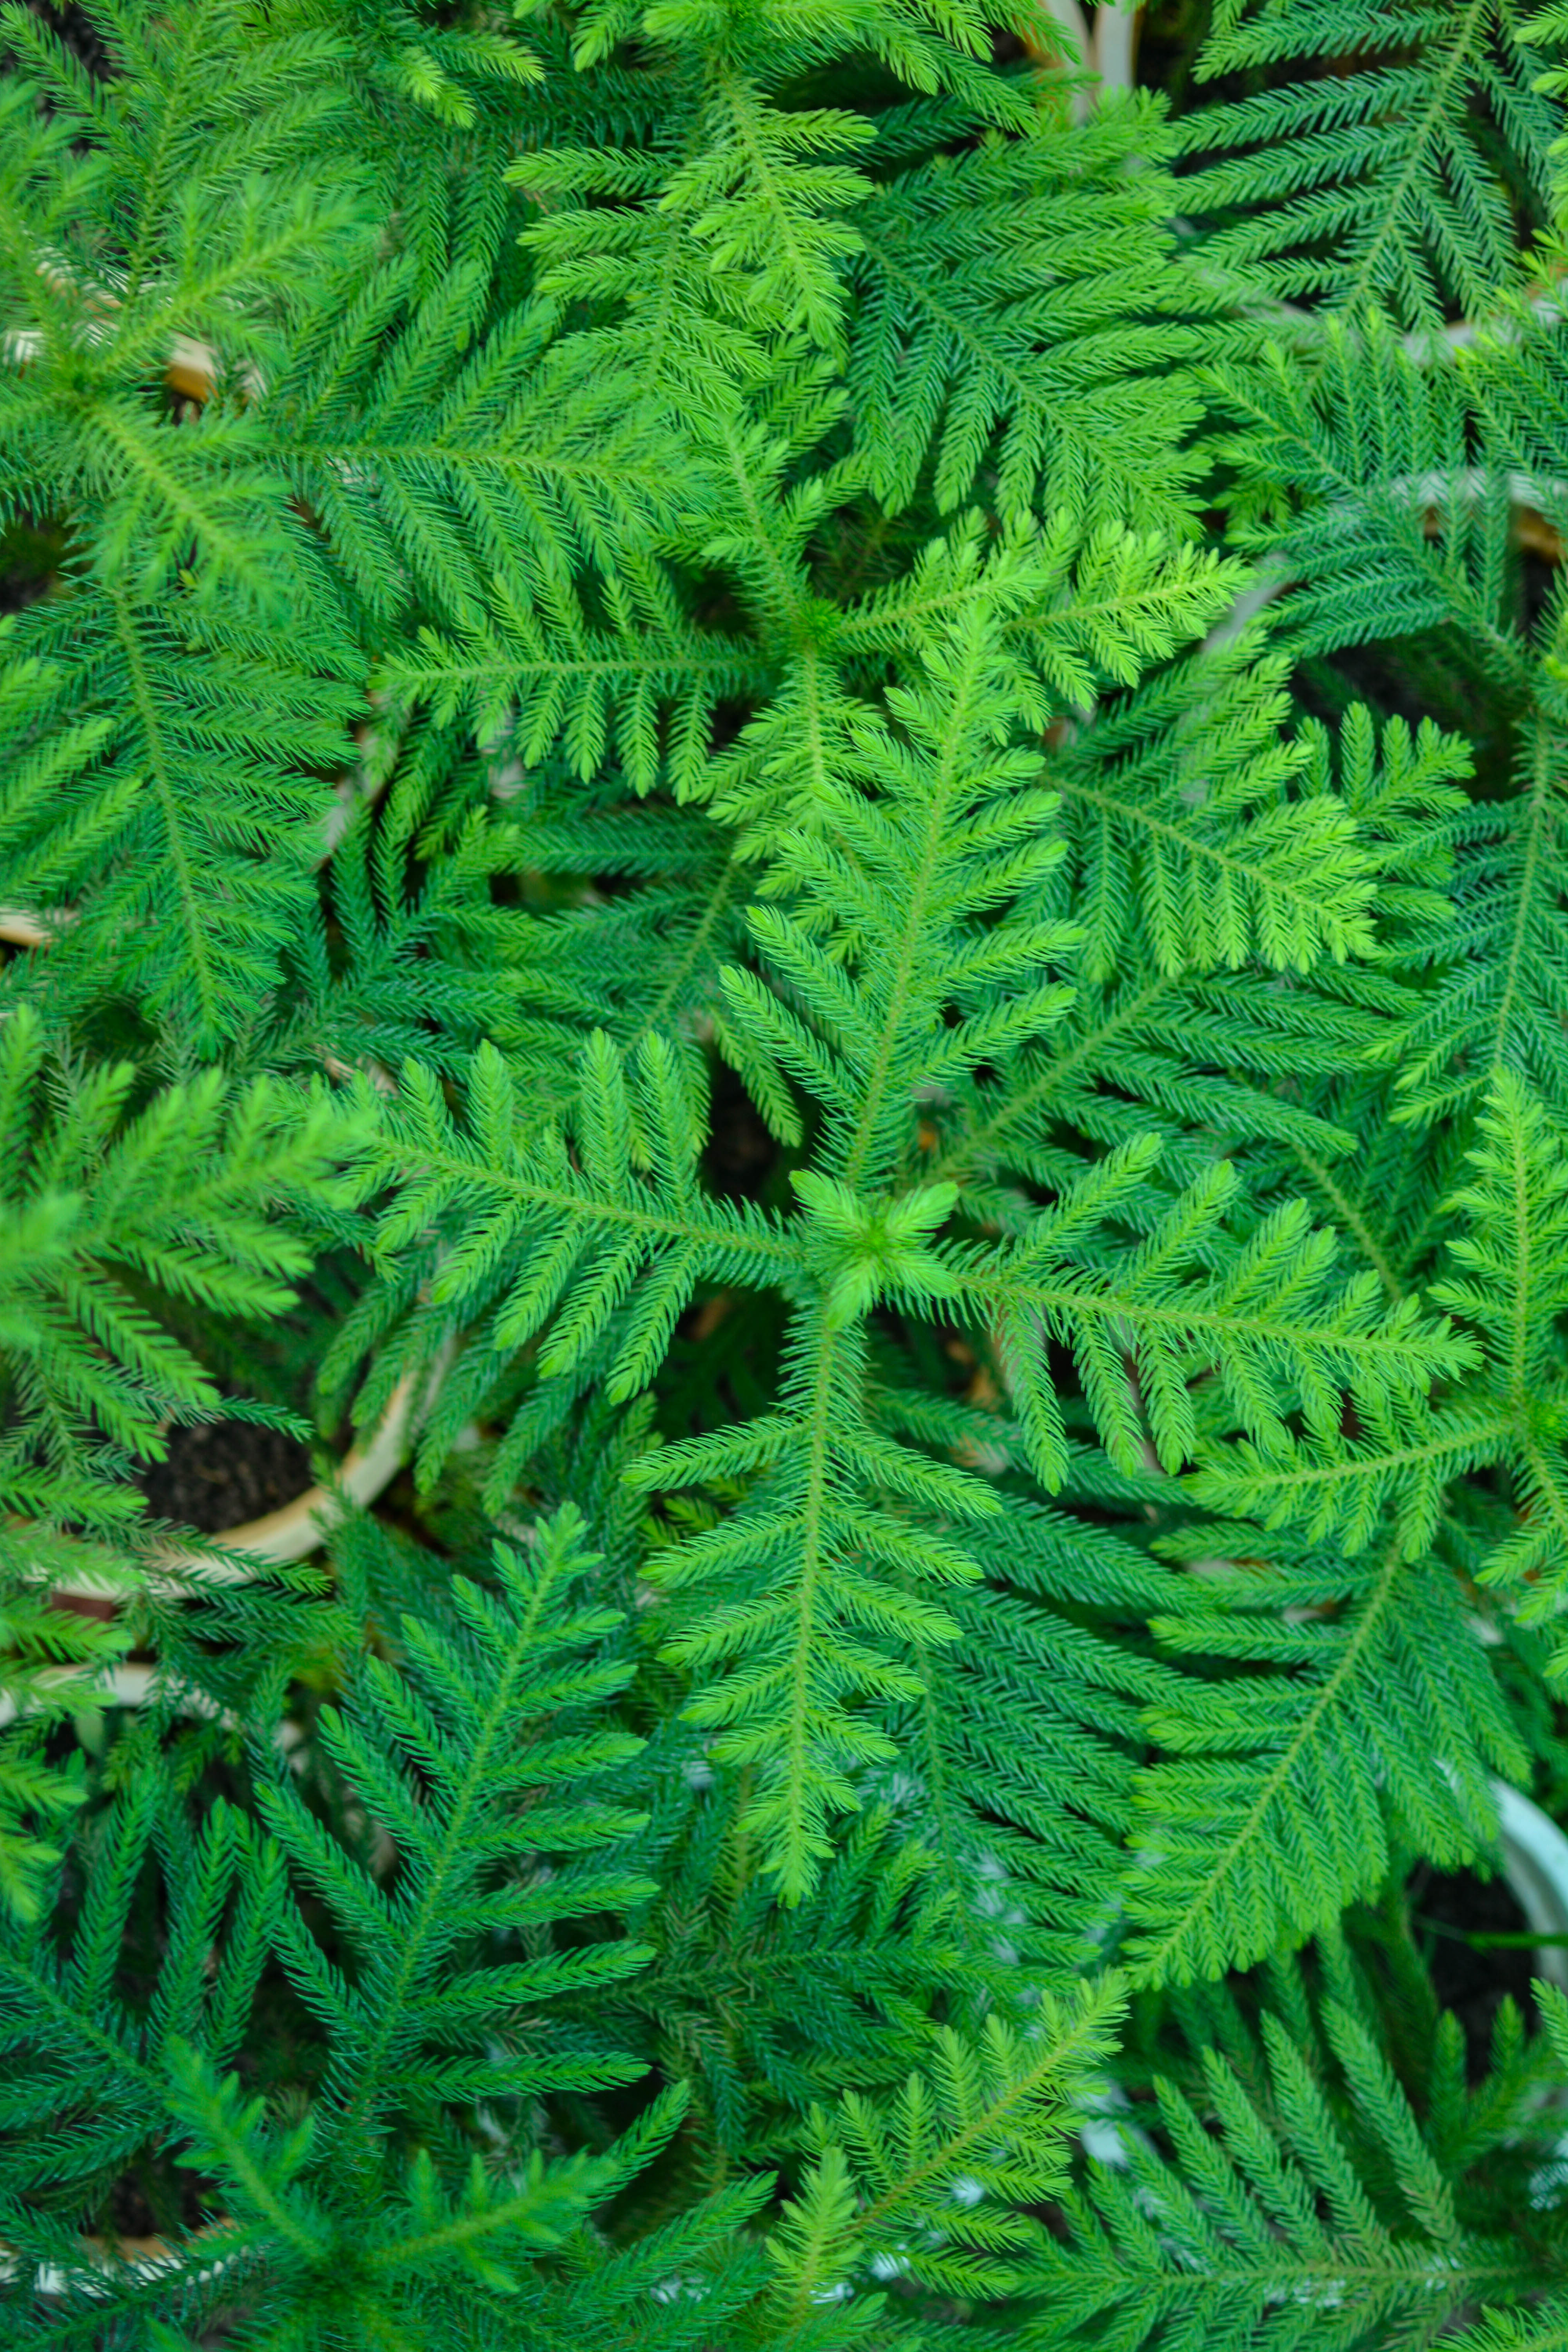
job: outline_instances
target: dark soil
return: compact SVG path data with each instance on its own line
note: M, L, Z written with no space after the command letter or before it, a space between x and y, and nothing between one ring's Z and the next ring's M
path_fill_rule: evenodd
M1417 1939L1428 1955L1435 1991L1441 2005L1456 2013L1465 2032L1471 2080L1479 2079L1488 2069L1494 2021L1504 1998L1510 1995L1528 2019L1533 2012L1530 1984L1537 1968L1533 1948L1523 1945L1485 1946L1466 1940L1479 1936L1528 1934L1530 1922L1502 1878L1485 1881L1470 1871L1447 1874L1423 1870L1410 1884L1411 1915Z
M96 80L108 78L110 53L85 10L73 0L64 0L64 5L52 5L52 0L26 0L30 12L62 40L68 49Z
M220 1422L169 1431L167 1459L144 1470L139 1482L153 1515L211 1534L250 1520L286 1505L314 1483L308 1449L283 1432L240 1422Z
M196 2229L214 2206L216 2195L216 2184L166 2160L155 2165L143 2158L134 2169L121 2176L110 2191L106 2220L117 2238L145 2239L162 2236L172 2231Z
M779 1160L779 1149L734 1073L721 1062L712 1070L710 1139L704 1153L704 1166L713 1189L725 1197L759 1198Z
M16 521L0 531L0 615L18 612L47 593L62 551L58 535L29 521Z

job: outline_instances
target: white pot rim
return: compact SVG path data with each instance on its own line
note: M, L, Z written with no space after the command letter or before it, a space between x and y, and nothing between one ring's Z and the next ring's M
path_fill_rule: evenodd
M1501 1780L1494 1780L1490 1787L1498 1809L1504 1877L1532 1930L1544 1936L1568 1936L1568 1835L1531 1799ZM1539 1977L1568 1992L1568 1945L1542 1945L1533 1955Z
M150 1576L164 1591L194 1593L212 1585L253 1581L258 1567L289 1565L315 1552L350 1508L368 1506L389 1486L405 1459L420 1377L412 1370L400 1379L368 1444L350 1449L331 1486L315 1484L273 1512L216 1532L203 1547L175 1547L157 1553L146 1565ZM126 1581L87 1573L76 1581L54 1583L50 1589L64 1600L123 1600ZM424 1404L428 1410L456 1351L456 1339L448 1339L437 1355L424 1382Z

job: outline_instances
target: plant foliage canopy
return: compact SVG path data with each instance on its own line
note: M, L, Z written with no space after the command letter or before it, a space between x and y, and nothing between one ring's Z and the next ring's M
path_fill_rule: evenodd
M0 47L0 2282L9 2341L116 2352L1543 2352L1568 2340L1568 1976L1496 1875L1523 1797L1568 1822L1568 12L1496 0L5 0Z

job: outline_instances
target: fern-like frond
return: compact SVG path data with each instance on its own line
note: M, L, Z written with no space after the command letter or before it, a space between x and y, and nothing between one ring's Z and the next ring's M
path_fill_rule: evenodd
M312 1258L300 1216L307 1197L317 1214L334 1199L334 1163L353 1149L353 1129L323 1092L310 1098L267 1079L240 1094L216 1071L133 1103L139 1076L132 1066L106 1064L81 1078L49 1070L41 1024L24 1009L0 1025L0 1352L11 1410L0 1472L6 1509L43 1522L69 1517L112 1529L138 1515L139 1498L116 1479L132 1461L159 1458L164 1418L204 1419L219 1403L217 1388L154 1311L157 1297L246 1318L283 1311Z
M1090 978L1105 981L1124 963L1127 933L1136 922L1144 931L1156 971L1171 975L1257 963L1307 972L1323 959L1365 961L1375 944L1373 912L1386 854L1347 795L1331 790L1321 752L1308 767L1313 739L1293 744L1280 736L1284 666L1279 656L1248 661L1246 641L1212 657L1194 656L1110 711L1051 768L1073 856L1073 902L1083 908L1091 946L1085 961Z
M99 1812L80 1904L69 1935L57 1942L50 1920L6 1924L0 1961L6 2066L5 2120L13 2179L24 2135L47 2152L33 2174L32 2197L47 2236L48 2217L93 2212L110 2183L163 2124L165 2072L178 2043L198 2038L217 2065L230 2065L243 2038L285 1894L280 1859L237 1809L218 1801L195 1830L160 1769L150 1766L130 1776L107 1813ZM134 1956L147 1927L147 1877L157 1857L166 1873L160 1925L165 1946L151 2010L135 1997ZM62 2082L90 2081L90 2102L61 2100ZM8 2201L7 2222L26 2224L22 2207Z
M1168 1654L1205 1663L1189 1669L1179 1703L1157 1702L1144 1719L1166 1758L1150 1767L1140 1790L1142 1847L1126 1883L1138 1964L1156 1979L1184 1982L1259 1959L1285 1940L1299 1941L1336 1919L1348 1902L1373 1895L1389 1868L1392 1834L1453 1868L1488 1846L1495 1833L1488 1771L1520 1769L1517 1743L1457 1586L1439 1564L1409 1556L1394 1539L1352 1563L1277 1538L1268 1563L1208 1556L1196 1570L1172 1577L1167 1606L1150 1622ZM1172 1545L1186 1558L1258 1541L1243 1527L1213 1526Z
M697 1162L703 1136L687 1071L660 1036L645 1039L632 1088L613 1042L600 1031L584 1049L570 1131L529 1116L500 1054L482 1047L470 1066L468 1125L456 1122L432 1074L409 1066L395 1101L383 1108L384 1139L366 1165L370 1182L400 1178L398 1198L378 1223L374 1246L395 1278L345 1323L323 1369L329 1382L349 1377L369 1339L382 1343L406 1311L410 1328L396 1346L383 1344L377 1382L390 1361L436 1351L457 1320L472 1331L462 1381L472 1404L491 1391L519 1351L549 1328L538 1370L558 1385L564 1412L608 1347L605 1369L621 1400L643 1387L700 1280L773 1285L792 1280L803 1264L798 1244L761 1213L712 1199L700 1190ZM539 1433L524 1411L518 1444L504 1444L495 1474L500 1498ZM454 1433L441 1422L426 1440L426 1460L438 1463ZM363 1409L377 1412L385 1401L375 1386Z
M918 154L918 121L899 117L885 142L898 163L916 146L911 166L889 172L852 216L856 236L847 378L871 487L889 507L910 504L928 467L940 509L963 504L982 464L994 464L999 510L1009 516L1066 504L1093 521L1137 514L1169 530L1189 528L1195 458L1184 449L1194 415L1194 390L1184 366L1199 340L1180 314L1188 294L1172 268L1163 232L1171 134L1152 102L1103 110L1083 125L1042 104L1023 136L985 142L968 153ZM1092 227L1083 206L1091 189Z
M1272 2348L1307 2341L1342 2352L1377 2352L1393 2342L1434 2340L1482 2298L1522 2298L1543 2284L1541 2249L1465 2226L1457 2209L1454 2180L1434 2147L1435 2132L1395 2078L1362 2014L1331 2000L1323 2005L1321 2051L1301 2047L1297 2036L1320 2032L1310 2011L1264 2011L1259 2064L1243 2071L1232 2053L1206 2049L1199 2079L1187 2093L1167 2079L1156 2084L1163 2153L1144 2130L1121 2132L1114 2162L1092 2164L1085 2186L1064 2200L1070 2238L1043 2242L1030 2278L1037 2314L1026 2340L1046 2348L1113 2341L1131 2351L1181 2339Z
M1563 1086L1562 980L1560 683L1518 625L1506 593L1510 574L1510 515L1518 502L1552 505L1555 494L1522 470L1511 379L1528 377L1530 359L1421 367L1374 319L1328 329L1320 365L1293 371L1280 350L1247 380L1226 378L1244 423L1234 442L1242 475L1241 525L1259 541L1267 530L1296 584L1284 605L1284 626L1308 650L1330 652L1380 637L1426 638L1513 711L1518 789L1507 798L1480 797L1431 829L1430 847L1453 860L1454 918L1429 937L1425 952L1436 975L1388 1056L1398 1061L1403 1116L1426 1124L1470 1102L1500 1062L1518 1065L1549 1093ZM1552 437L1549 407L1533 434Z
M301 1996L333 2038L331 2140L351 2166L375 2142L385 2109L521 2092L549 2081L589 2084L625 2080L638 2069L605 2053L524 2056L482 2050L503 2019L563 1991L637 1968L646 1952L626 1940L531 1954L529 1940L554 1922L621 1908L647 1886L610 1852L640 1824L638 1816L595 1790L637 1744L588 1717L626 1679L630 1667L592 1653L617 1617L573 1599L589 1566L580 1523L569 1512L539 1530L529 1551L498 1552L499 1594L460 1580L453 1585L450 1624L403 1623L401 1670L367 1657L353 1688L353 1711L332 1711L321 1724L323 1752L395 1843L400 1869L390 1890L325 1835L286 1774L259 1790L261 1812L304 1882L313 1886L360 1958L353 1984L324 1961L305 1922L290 1913L280 1927L280 1955ZM486 1969L471 1957L491 1935L523 1938L516 1956ZM549 1871L518 1866L548 1851L560 1857Z
M919 1656L926 1688L891 1720L900 1752L884 1783L951 1907L949 1934L971 1967L1008 1991L1079 1967L1101 1946L1119 1906L1126 1840L1139 1825L1133 1792L1144 1706L1179 1703L1180 1686L1162 1662L1135 1654L1120 1633L1160 1606L1165 1575L1135 1544L1138 1511L1161 1491L1157 1479L1121 1480L1093 1456L1076 1454L1069 1471L1072 1506L1130 1515L1110 1528L1072 1509L1014 1504L986 1526L978 1550L986 1579L950 1596L956 1638ZM973 1447L1003 1460L1026 1451L1002 1415L973 1414ZM915 1428L938 1416L913 1406Z
M700 1734L685 1728L649 1750L642 1773L654 1822L637 1853L660 1890L629 1915L633 1933L652 1949L648 1965L629 1980L614 2025L626 2047L644 2050L664 2077L691 2086L693 2126L732 2158L799 2153L810 2107L837 2099L849 2085L873 2095L897 2084L930 2054L932 1986L941 1984L950 2003L966 2011L984 1979L966 1948L960 1908L923 1845L908 1840L888 1811L869 1810L856 1822L809 1896L793 1909L781 1906L773 1881L757 1869L758 1845L738 1826L745 1798L742 1776L716 1767ZM756 2002L752 1988L767 1985L767 2002Z
M637 1484L669 1487L721 1478L748 1478L751 1489L739 1511L659 1556L655 1573L675 1600L666 1652L676 1664L698 1669L706 1685L688 1705L689 1718L712 1731L715 1760L752 1769L753 1792L744 1822L763 1839L785 1899L799 1902L832 1849L826 1832L833 1813L858 1809L858 1777L898 1752L879 1719L891 1703L915 1698L921 1686L910 1653L953 1638L945 1592L978 1576L973 1554L947 1530L952 1519L984 1522L997 1507L985 1484L882 1439L865 1415L865 1336L853 1318L806 1310L793 1328L778 1408L764 1419L652 1453L636 1466Z
M975 2038L943 2029L928 2069L910 2076L898 2098L877 2105L852 2092L837 2112L819 2110L814 2118L815 2159L768 2246L780 2275L772 2300L781 2342L799 2341L816 2306L848 2304L805 2339L829 2352L858 2343L891 2302L871 2281L902 2282L921 2294L984 2305L1004 2301L1026 2277L1040 2225L1020 2210L1058 2196L1065 2183L1064 2140L1074 2110L1089 2095L1118 2016L1120 1990L1111 1982L1068 2005L1046 2001L1028 2034L1016 2034L996 2018Z
M1190 1484L1201 1501L1222 1512L1247 1511L1272 1526L1289 1525L1358 1551L1390 1524L1413 1558L1428 1549L1443 1519L1446 1489L1468 1473L1496 1465L1510 1472L1517 1507L1511 1527L1477 1565L1484 1581L1502 1588L1524 1622L1551 1623L1561 1607L1560 1558L1568 1518L1568 1476L1563 1453L1568 1410L1558 1318L1568 1292L1563 1195L1568 1184L1563 1134L1515 1072L1496 1071L1444 1209L1463 1221L1447 1243L1448 1265L1429 1294L1479 1335L1484 1352L1473 1373L1427 1418L1404 1425L1375 1416L1349 1441L1292 1437L1276 1448L1242 1444L1212 1456Z
M411 256L400 255L322 292L323 330L300 340L293 366L268 386L256 422L274 463L288 471L324 529L355 591L384 625L423 612L475 626L492 598L522 613L542 610L551 625L590 569L624 606L679 509L700 493L698 450L679 469L668 465L668 432L634 380L588 364L573 344L551 344L548 313L520 304L500 310L497 297L511 291L483 261L481 224L469 229L479 254L457 247L439 289L415 299L419 278Z
M1044 1363L1047 1339L1070 1344L1104 1443L1124 1469L1142 1463L1143 1433L1126 1375L1132 1362L1158 1458L1175 1470L1210 1433L1237 1425L1263 1445L1285 1444L1284 1412L1300 1411L1320 1443L1331 1445L1346 1391L1369 1421L1417 1420L1433 1380L1464 1370L1475 1360L1474 1343L1423 1314L1414 1297L1390 1308L1371 1272L1334 1278L1335 1236L1311 1225L1304 1202L1289 1203L1248 1233L1222 1240L1222 1219L1237 1179L1222 1163L1173 1199L1148 1198L1143 1184L1159 1158L1157 1138L1110 1152L1014 1241L955 1253L948 1270L957 1297L1000 1330L1038 1475L1054 1485L1062 1474L1061 1427ZM1112 1224L1124 1215L1143 1236L1131 1251L1110 1244Z
M1315 71L1201 110L1186 120L1189 146L1210 160L1184 184L1189 205L1215 223L1202 250L1205 263L1226 287L1274 298L1322 297L1352 312L1377 299L1412 324L1439 328L1448 301L1477 316L1514 272L1514 205L1542 205L1552 181L1549 156L1560 126L1557 110L1539 90L1537 58L1520 44L1520 16L1508 0L1457 0L1449 6L1408 0L1368 6L1363 0L1292 0L1283 6L1237 0L1218 9L1203 64L1211 78L1310 64Z
M20 656L0 689L5 786L0 800L0 887L10 903L41 915L51 943L8 978L68 1016L105 986L140 997L153 1018L202 1052L247 1024L279 983L285 953L314 915L313 866L321 855L331 791L319 776L337 767L360 695L348 677L342 643L318 639L313 661L227 615L141 599L116 583L35 607L18 627Z

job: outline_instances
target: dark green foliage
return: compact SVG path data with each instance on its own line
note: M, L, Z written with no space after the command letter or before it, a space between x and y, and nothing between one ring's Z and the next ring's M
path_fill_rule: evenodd
M1568 1003L1562 9L1259 0L1144 12L1178 91L1096 89L1057 17L932 0L489 2L95 0L0 6L0 528L49 569L12 592L0 649L0 2299L13 2340L108 2352L934 2352L1550 2347L1563 2341L1568 2007L1552 1983L1500 2013L1485 2074L1405 1890L1413 1871L1495 1864L1500 1774L1563 1811L1568 1532ZM325 1494L241 1537L155 1519L142 1480L197 1422L308 1433Z
M1444 2341L1458 2315L1533 2285L1543 2253L1528 2211L1542 2152L1519 2127L1539 2100L1541 2076L1511 2003L1500 2014L1488 2078L1468 2086L1458 2025L1410 1980L1411 1947L1404 1920L1383 1920L1371 1945L1327 1937L1310 1973L1290 1963L1274 1971L1267 2002L1248 2014L1222 1989L1189 2008L1156 2060L1144 2096L1116 2110L1102 2159L1068 2205L1066 2243L1046 2242L1031 2285L1047 2315L1027 2341L1062 2347L1108 2341L1135 2347L1206 2336L1270 2348L1306 2343L1367 2351L1392 2343ZM1560 2013L1562 1995L1541 1986L1538 1993Z
M1541 207L1557 120L1537 91L1537 58L1519 41L1523 13L1510 0L1215 0L1205 75L1234 75L1252 68L1308 66L1300 78L1205 110L1190 123L1194 147L1234 151L1198 175L1194 204L1224 221L1205 255L1222 277L1279 296L1320 295L1352 313L1384 301L1395 316L1427 327L1441 320L1449 299L1472 317L1491 302L1515 266L1516 208Z

